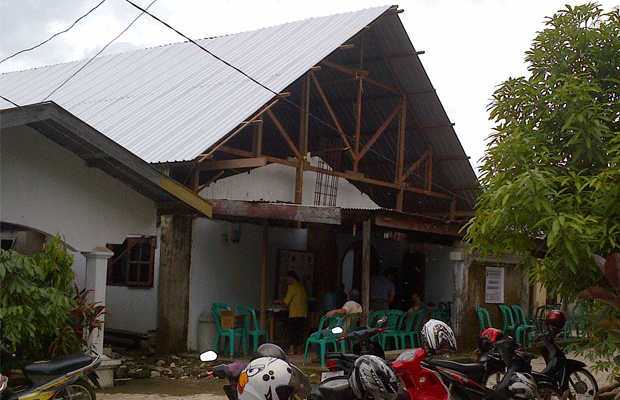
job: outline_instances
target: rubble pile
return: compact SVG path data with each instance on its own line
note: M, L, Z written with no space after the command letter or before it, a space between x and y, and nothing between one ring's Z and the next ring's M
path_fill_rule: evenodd
M104 352L109 358L121 360L121 365L115 370L115 381L120 381L134 379L159 378L159 377L175 379L179 379L196 378L198 374L207 370L207 364L200 361L196 355L172 355L160 356L135 353L119 353L107 349Z

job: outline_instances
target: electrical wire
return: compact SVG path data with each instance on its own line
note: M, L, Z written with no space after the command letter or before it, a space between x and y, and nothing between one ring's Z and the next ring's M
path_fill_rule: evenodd
M65 33L71 29L81 20L87 16L96 9L103 4L107 0L102 0L102 1L85 14L77 19L73 24L66 29L53 35L49 38L43 42L36 45L30 48L19 51L12 55L0 60L0 64L4 63L3 62L20 54L26 52L33 50L43 45L51 40L55 37L61 34Z
M256 84L273 94L277 96L280 94L278 93L257 80L246 73L239 68L233 65L214 54L198 43L172 26L147 11L148 7L144 9L134 3L130 0L125 0L125 1L170 29L184 38L219 61L238 72ZM343 134L350 139L354 139L354 138L341 131L326 121L303 109L298 105L287 98L283 98L284 101L290 104L299 110L305 113L319 123L328 127L334 131ZM431 184L436 188L448 193L455 197L463 200L470 205L474 205L470 199L455 193L433 182ZM377 152L373 148L368 151L373 153L396 166L395 161L382 154ZM412 172L411 174L423 179L425 178L418 173Z
M98 56L109 46L121 36L148 10L157 0L153 0L146 8L143 12L136 17L123 31L114 38L92 57L81 67L71 75L61 84L43 99L43 102L50 98L53 94L61 88L70 80L80 72L88 65Z

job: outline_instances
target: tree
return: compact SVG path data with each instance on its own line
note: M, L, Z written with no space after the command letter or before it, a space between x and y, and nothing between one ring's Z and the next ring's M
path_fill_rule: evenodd
M595 285L602 277L601 271L592 260L591 254L609 254L618 251L620 244L620 75L620 11L616 9L606 14L597 3L563 9L547 20L545 29L537 35L525 57L531 77L509 78L494 92L489 115L497 124L490 138L481 169L481 182L483 193L478 200L475 215L467 227L467 237L480 252L497 254L516 253L528 256L533 277L544 284L551 293L572 299L584 288Z
M574 300L581 291L589 287L605 287L613 289L601 270L593 260L591 255L617 253L620 247L620 12L618 8L606 14L597 3L562 9L546 22L546 28L539 33L525 57L531 77L509 78L495 91L490 107L490 116L497 124L486 151L481 169L482 194L477 202L475 216L468 225L466 238L481 252L494 254L517 253L526 256L531 278L545 285L550 294L559 294L565 299ZM619 342L609 327L617 327L620 310L602 302L586 304L590 323L587 328L592 334L586 356L610 355L617 351ZM611 362L598 364L599 368L612 368Z

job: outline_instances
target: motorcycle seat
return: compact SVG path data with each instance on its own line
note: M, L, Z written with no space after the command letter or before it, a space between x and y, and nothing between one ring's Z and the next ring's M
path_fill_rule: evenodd
M87 366L93 362L93 358L84 354L71 354L58 357L51 360L37 362L24 366L23 369L24 373L28 376L35 375L43 375L56 376L65 374Z
M356 354L347 353L329 352L325 355L327 360L340 359L351 362L352 363L356 361L360 356Z
M308 399L351 399L355 397L346 376L338 376L336 377L328 378L313 388L311 393L308 397Z
M461 363L453 361L445 360L429 359L422 361L431 366L445 368L468 375L477 374L485 374L485 365L478 363Z

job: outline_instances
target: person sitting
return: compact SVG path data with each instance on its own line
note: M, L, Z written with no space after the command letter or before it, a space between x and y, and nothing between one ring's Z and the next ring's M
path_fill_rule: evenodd
M341 308L329 311L325 314L330 318L337 314L341 314L345 315L355 313L361 313L363 309L359 303L360 299L360 292L355 289L351 289L348 293L348 300ZM320 345L315 342L311 342L312 346L315 353L317 357L312 359L312 362L316 363L320 362L318 357L320 354ZM324 334L329 334L329 327L320 332L315 332L310 335L312 337L316 337L319 333Z
M435 307L430 305L422 300L417 292L414 292L411 297L412 299L412 305L408 310L405 318L409 318L410 315L415 311L422 309L427 310L437 308Z

